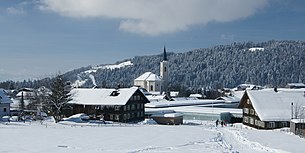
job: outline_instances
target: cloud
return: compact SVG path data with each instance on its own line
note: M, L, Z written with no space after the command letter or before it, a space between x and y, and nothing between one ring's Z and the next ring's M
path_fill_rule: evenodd
M119 27L119 29L130 32L154 36L166 33L170 33L187 30L193 25L205 25L211 22L228 22L246 18L254 14L267 5L268 0L39 0L39 9L46 11L50 11L58 13L63 16L79 18L86 18L90 17L103 18L117 19L121 20Z
M10 8L6 8L6 12L9 14L17 15L21 15L25 14L25 10L24 12L23 8L19 8L9 7Z
M220 38L224 40L234 40L235 39L235 35L233 34L221 34Z

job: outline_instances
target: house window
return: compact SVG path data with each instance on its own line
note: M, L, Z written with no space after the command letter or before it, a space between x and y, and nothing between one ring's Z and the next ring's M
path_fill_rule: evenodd
M119 115L115 115L114 121L115 120L119 121Z
M140 116L143 117L144 115L144 113L142 112L140 112Z
M127 111L131 110L130 109L130 105L127 105Z
M265 127L265 123L262 121L260 121L260 125L258 125L264 128Z
M113 115L110 115L110 120L113 120Z
M254 119L252 118L250 118L250 124L254 125Z
M135 105L133 103L131 106L131 110L135 110Z
M254 109L250 109L250 114L253 115L255 114Z
M151 85L150 88L151 91L153 91L153 85Z
M120 106L115 106L115 111L119 111L120 110Z
M250 104L250 99L247 99L247 104Z
M166 72L166 67L164 67L164 72Z
M130 119L130 113L127 114L127 119Z
M282 122L282 127L287 127L287 122Z
M141 105L140 107L140 104L137 104L137 109L140 109Z
M269 122L268 127L269 128L275 128L275 122Z
M135 118L135 114L133 113L131 113L131 118Z
M126 111L126 106L123 106L123 110Z
M144 108L144 104L139 104L141 105L141 109L143 109Z
M7 108L3 108L3 112L6 112L7 110Z
M248 118L249 117L243 117L243 122L245 123L249 123Z
M245 108L243 109L245 114L249 114L249 109L247 108Z

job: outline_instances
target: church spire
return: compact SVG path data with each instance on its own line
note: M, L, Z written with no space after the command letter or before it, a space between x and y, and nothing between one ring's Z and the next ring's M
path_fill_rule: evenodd
M164 44L164 50L163 57L163 61L167 61L168 59L167 60L166 48Z

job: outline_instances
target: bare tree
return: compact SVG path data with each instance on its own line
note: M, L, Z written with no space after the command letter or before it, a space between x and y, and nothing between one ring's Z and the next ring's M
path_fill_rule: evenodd
M293 110L292 114L293 112L293 116L295 119L299 119L304 118L304 110L303 106L299 103L294 103L293 106Z
M56 123L62 119L62 112L63 108L67 105L68 102L72 100L72 95L70 94L70 90L71 89L67 88L66 83L62 75L57 75L51 84L51 92L52 93L48 94L48 100L46 101L44 101L43 106L42 104L44 110L54 117Z

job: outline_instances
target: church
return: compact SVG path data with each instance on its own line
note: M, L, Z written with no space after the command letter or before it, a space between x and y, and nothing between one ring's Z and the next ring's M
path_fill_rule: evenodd
M168 79L169 63L167 58L166 49L164 45L163 59L160 63L160 76L157 75L152 72L146 72L134 80L134 86L138 86L143 88L147 90L148 92L152 92L156 93L158 92L160 93L165 92L167 91L168 83Z

